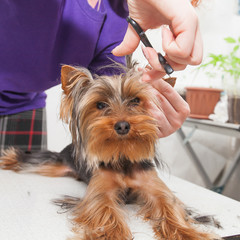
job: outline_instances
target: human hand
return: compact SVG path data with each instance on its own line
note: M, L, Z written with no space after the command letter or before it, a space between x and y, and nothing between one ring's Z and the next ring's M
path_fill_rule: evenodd
M155 118L157 122L159 130L158 135L159 138L166 137L173 133L180 128L183 123L188 116L190 112L189 106L171 85L162 79L157 80L153 81L149 85L149 94L154 95L158 102L158 105L153 102L149 102L146 107L147 107L149 112L151 116ZM143 75L144 78L144 72Z
M174 70L183 70L188 64L192 65L196 65L200 63L202 59L202 52L203 48L199 26L198 19L194 9L188 0L161 0L157 1L153 0L128 0L129 14L142 28L144 30L157 28L163 25L168 25L170 28L163 27L162 32L162 47L166 55L165 57ZM133 28L129 24L126 34L122 43L111 52L115 55L120 56L132 53L137 47L140 41L139 37ZM154 57L155 54L153 49L145 48L144 53L149 56L148 60L150 64L154 69L154 77L158 78L164 75L164 70L158 61L158 57Z

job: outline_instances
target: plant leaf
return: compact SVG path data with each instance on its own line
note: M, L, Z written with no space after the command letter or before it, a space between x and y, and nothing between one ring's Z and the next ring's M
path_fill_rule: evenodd
M240 46L238 45L236 45L233 49L234 53L235 52L239 49Z
M235 39L231 37L226 37L228 38L224 38L225 41L229 43L236 43L236 40Z

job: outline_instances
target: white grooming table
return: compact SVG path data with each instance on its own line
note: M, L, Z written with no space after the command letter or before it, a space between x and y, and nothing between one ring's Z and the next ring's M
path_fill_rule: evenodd
M187 135L186 135L181 127L177 132L180 137L182 143L188 154L195 165L207 188L215 191L221 193L224 189L230 179L238 164L240 164L240 149L239 149L229 165L226 164L224 169L220 173L216 181L212 182L209 176L203 166L200 159L195 152L191 144L191 138L196 130L201 130L238 138L240 138L240 125L236 124L226 123L222 123L214 122L210 120L195 119L191 118L187 118L183 125L185 127L189 127L193 130Z
M63 213L59 214L59 207L52 204L51 201L64 195L67 195L79 197L83 196L86 188L85 184L76 181L70 178L52 178L31 174L19 174L9 171L0 170L0 240L66 240L68 236L71 236L71 225L67 213ZM222 225L223 229L218 229L211 227L204 227L208 231L214 231L222 236L240 234L240 202L231 199L165 173L160 176L165 182L186 205L195 210L200 214L213 215ZM129 225L134 235L134 240L150 240L154 239L150 226L135 216L136 210L136 205L128 205L126 208Z

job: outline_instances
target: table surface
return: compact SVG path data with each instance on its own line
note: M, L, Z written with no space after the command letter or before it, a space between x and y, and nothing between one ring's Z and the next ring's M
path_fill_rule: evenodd
M59 208L51 203L51 201L64 195L68 195L81 197L85 194L86 185L71 178L52 178L31 174L17 174L10 171L6 171L0 170L0 239L15 240L64 240L71 235L71 225L67 213L59 213ZM222 236L232 235L240 233L240 202L231 199L198 186L178 178L172 176L168 173L160 173L160 176L175 194L189 207L195 210L200 214L213 215L221 224L223 228L219 229L211 227L206 228L207 231L213 231ZM127 205L125 208L128 218L128 222L135 240L149 240L154 238L149 224L142 221L135 214L137 209L135 205Z
M199 158L191 144L191 138L196 130L201 130L227 136L234 137L240 139L240 125L231 123L221 123L209 120L187 118L185 122L183 123L183 127L190 127L191 131L185 134L182 127L178 131L179 136L182 141L184 147L196 166L206 186L210 189L214 189L218 192L222 192L225 187L233 174L237 169L237 165L240 164L240 149L238 149L233 157L231 162L227 161L221 170L220 175L215 176L215 182L212 182L209 175L205 169L202 164L202 159Z
M183 126L185 126L192 127L197 129L204 130L217 133L222 134L233 137L240 138L240 126L239 124L227 123L222 123L210 120L198 119L191 118L187 118L183 124Z

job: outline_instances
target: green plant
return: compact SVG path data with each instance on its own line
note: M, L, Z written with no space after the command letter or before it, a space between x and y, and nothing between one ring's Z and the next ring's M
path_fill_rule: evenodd
M223 75L230 76L233 80L234 78L234 84L236 85L238 80L240 80L240 37L237 39L230 37L226 37L228 38L224 38L225 42L232 45L232 47L231 51L227 54L216 54L210 53L208 56L208 62L202 64L199 68L199 69L204 68L211 67L217 70L217 74L220 71ZM215 74L212 72L205 72L211 77Z

